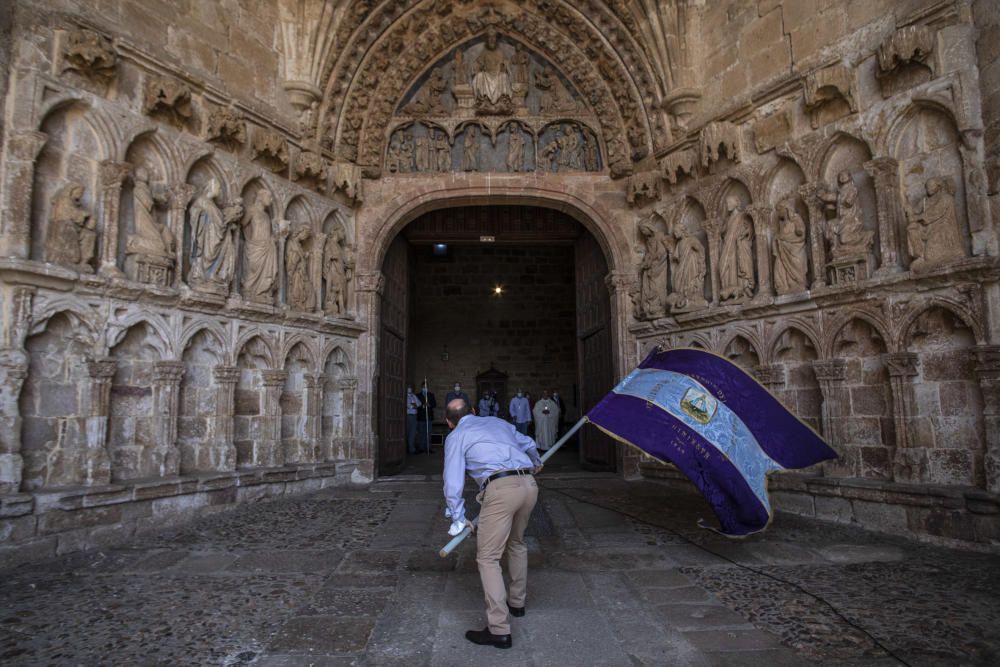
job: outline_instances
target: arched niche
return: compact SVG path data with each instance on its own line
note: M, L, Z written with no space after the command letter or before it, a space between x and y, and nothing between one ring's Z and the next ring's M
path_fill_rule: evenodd
M201 329L190 338L182 354L181 360L184 370L179 391L177 441L181 459L180 470L184 474L206 471L219 471L232 470L236 464L227 448L221 445L216 423L217 415L217 396L220 390L215 381L213 370L224 363L224 352L222 344L215 334L208 329Z
M931 179L942 179L947 182L954 204L955 220L946 224L957 224L957 235L963 252L966 256L970 253L971 245L963 161L960 149L961 139L952 115L941 109L933 106L918 106L913 108L900 120L891 143L892 156L899 162L899 171L904 202L909 213L907 222L911 221L925 210L928 196L927 187ZM907 242L907 229L901 229L899 235L903 242L902 255L907 265L914 259ZM943 240L938 238L933 241L939 243Z
M785 370L785 380L781 396L783 402L797 417L818 431L821 417L822 397L812 362L818 359L818 351L813 340L801 330L795 327L789 327L778 336L773 349L773 360L783 365Z
M314 451L314 446L307 427L307 412L305 375L311 371L310 354L302 343L296 343L289 351L285 358L283 368L286 372L285 385L280 395L281 417L281 440L286 463L308 463L317 461L318 452Z
M673 238L673 248L669 266L670 295L671 309L675 312L700 309L713 301L712 283L709 277L714 269L714 260L708 251L708 240L705 225L707 218L704 208L698 201L690 197L686 197L681 204L680 213L673 223L669 232ZM696 298L699 294L697 287L698 280L701 284L701 302ZM699 261L698 252L704 266L704 270L698 270Z
M137 215L149 215L153 224L159 229L165 258L173 255L173 235L169 227L168 213L169 203L166 189L169 171L168 157L155 130L137 136L126 150L125 161L132 166L130 176L123 182L119 212L119 224L118 247L116 251L117 262L131 279L140 281L140 270L135 261L128 258L134 253L136 243L130 243L137 230ZM137 194L137 183L144 180L144 192Z
M222 168L211 156L205 156L194 162L189 169L184 181L193 187L192 201L207 190L208 183L213 180L217 182L219 187L219 192L216 202L220 209L224 209L227 204L233 204L228 181ZM190 213L185 213L182 242L183 246L183 264L180 268L183 276L188 277L191 265L192 235L192 224Z
M234 396L234 414L233 433L238 467L244 468L262 465L268 460L268 452L262 451L264 444L264 435L262 431L265 425L261 372L272 367L272 354L268 345L260 336L253 336L243 345L236 358L236 366L240 370Z
M90 215L92 225L99 236L103 232L98 224L98 167L103 152L98 136L87 119L91 110L83 103L74 102L54 109L45 118L38 129L49 137L36 159L32 192L32 214L30 258L47 262L46 244L51 242L49 236L54 202L67 185L75 183L83 187L79 203L80 207ZM93 244L95 257L89 263L94 264L99 241L96 236Z
M878 230L876 197L872 177L864 170L864 164L872 158L870 149L863 141L846 134L838 134L827 150L821 162L819 177L829 190L832 198L838 190L838 178L841 173L847 173L858 192L858 204L864 229L872 233L874 240L871 253L873 257L880 242ZM837 216L835 200L827 203L827 218Z
M747 338L741 335L736 335L729 341L724 350L724 356L734 363L740 366L750 374L760 365L760 355L754 344L750 342Z
M279 262L278 253L278 204L271 188L261 178L253 178L242 188L241 195L244 211L238 236L236 282L244 299L271 303L272 296L277 290ZM254 211L259 203L263 208L263 213L266 219L260 230L255 231ZM265 292L269 279L273 289L269 292ZM264 293L260 295L254 293L258 290ZM257 283L248 285L248 281Z
M323 453L325 460L345 460L351 457L349 438L352 434L353 403L348 400L354 394L345 385L345 381L351 379L353 374L348 353L342 348L338 346L331 351L324 364L324 382L323 401L321 413Z

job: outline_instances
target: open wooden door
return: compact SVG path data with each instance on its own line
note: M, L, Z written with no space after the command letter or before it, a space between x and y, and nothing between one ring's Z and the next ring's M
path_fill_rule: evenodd
M576 242L575 251L576 309L577 315L578 363L580 383L580 402L584 413L596 404L613 386L610 295L605 280L608 270L606 260L598 243L589 233ZM581 463L586 469L612 471L616 469L616 443L612 438L594 428L585 428L580 431L581 437Z
M379 374L377 380L378 440L379 446L378 471L380 475L390 475L399 472L404 465L406 452L405 431L406 334L408 323L407 293L409 244L402 238L397 238L390 246L383 264L384 288L381 300L381 325L379 349Z

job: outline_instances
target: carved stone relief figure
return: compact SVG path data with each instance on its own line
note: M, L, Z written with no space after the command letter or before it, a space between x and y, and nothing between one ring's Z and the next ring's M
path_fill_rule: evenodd
M516 44L515 53L512 59L512 78L514 86L526 87L528 83L529 61L529 57L520 44Z
M749 217L741 207L738 198L730 197L726 201L727 217L719 259L720 299L724 301L729 300L737 300L752 297L755 285L753 249L753 234Z
M278 265L277 246L275 240L275 232L268 209L273 201L269 190L263 189L258 193L254 202L249 208L241 223L244 228L244 272L242 278L241 292L244 298L256 302L269 303L273 301Z
M446 110L442 102L442 96L448 89L448 82L444 75L441 67L436 67L414 98L403 110L407 113L416 115L433 114L445 114Z
M682 223L674 224L673 235L675 243L671 255L673 262L672 284L673 290L667 299L672 311L679 312L701 308L707 305L704 295L706 270L707 266L704 247L699 239Z
M466 63L464 61L464 53L461 47L455 51L454 60L454 86L465 86L469 85L469 77Z
M835 206L836 216L826 223L825 236L830 246L830 253L834 261L849 257L866 256L873 242L873 232L864 230L858 191L849 172L843 171L838 176L838 189L835 195L829 194L823 196L828 206Z
M539 155L539 167L541 171L558 172L559 167L561 143L560 142L561 134L557 129L551 141L543 147Z
M452 162L451 155L451 146L446 134L437 130L433 130L432 135L432 155L436 156L436 166L438 171L445 172L450 171Z
M562 136L557 140L560 148L558 162L561 170L580 170L582 167L582 158L579 137L575 127L570 126L565 126L563 130Z
M479 135L478 126L474 125L469 125L465 134L463 146L463 156L462 167L463 171L477 171L479 167Z
M299 133L303 136L307 137L312 135L315 121L315 117L318 107L318 101L313 101L310 105L302 109L299 118Z
M291 236L286 247L286 260L285 265L287 276L287 302L291 308L302 311L309 311L313 310L313 304L315 291L312 283L309 258L309 252L304 245L311 237L312 233L308 225L303 224L296 229Z
M84 187L76 182L69 182L58 191L52 201L50 217L44 246L45 261L87 272L93 272L93 263L96 252L96 220L81 206L81 199L84 193Z
M510 125L508 135L508 148L506 162L507 170L511 172L519 172L523 170L524 166L524 139L519 128L515 125Z
M417 172L424 172L436 170L437 155L435 150L432 161L432 140L430 134L425 134L414 138L414 144L415 168Z
M534 76L534 86L540 93L539 112L543 114L561 113L572 112L576 110L577 104L550 66L546 64L540 70L536 70Z
M324 263L323 272L327 288L324 309L327 313L337 316L342 316L346 314L349 294L349 288L353 271L353 260L350 255L350 249L346 241L345 231L338 225L327 238L324 249Z
M805 291L807 286L807 267L806 228L803 220L789 200L779 203L777 210L778 216L777 230L773 246L774 268L774 282L777 294L781 295Z
M926 197L923 202L922 210L918 213L912 211L908 213L909 222L907 226L907 249L912 259L910 267L914 272L925 272L940 264L965 257L965 252L960 235L955 202L955 186L948 178L934 177L926 181Z
M475 97L477 113L508 114L513 111L513 90L510 73L510 66L503 52L499 47L497 31L491 27L487 32L485 48L476 63L475 74L472 79L472 86Z
M189 217L192 237L191 260L188 281L194 288L207 288L217 291L227 288L233 276L235 265L235 249L234 236L237 222L242 214L242 205L229 206L224 210L220 209L216 201L221 191L218 179L211 178L205 184L190 206Z
M587 131L585 135L583 151L584 151L584 167L586 171L597 171L599 168L599 147L596 136L591 132Z
M143 167L138 167L135 172L132 195L133 201L134 231L126 242L126 255L134 266L134 278L142 282L150 282L161 285L167 285L170 278L169 274L174 265L175 240L172 232L166 225L160 224L155 215L155 203L160 200L155 197L149 183L148 171Z
M638 292L636 303L637 317L642 320L659 318L665 315L667 296L667 284L666 280L668 253L666 236L657 227L654 219L649 218L640 222L638 232L644 247L644 254L638 268L639 278Z

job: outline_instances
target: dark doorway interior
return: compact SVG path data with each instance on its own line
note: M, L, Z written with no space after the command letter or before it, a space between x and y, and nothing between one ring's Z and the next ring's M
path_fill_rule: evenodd
M408 225L392 245L384 263L383 317L379 379L379 473L385 475L400 473L439 473L445 427L442 414L446 395L457 381L475 404L486 384L497 388L501 417L507 417L509 400L519 388L538 398L544 389L559 392L565 409L564 428L568 428L612 386L610 298L604 281L608 267L598 243L582 225L559 211L534 207L494 206L444 209L425 214ZM437 401L432 437L435 453L406 456L403 395L408 382L418 389L425 377ZM584 429L580 439L558 458L561 468L571 465L598 470L614 470L616 461L613 441L592 429Z

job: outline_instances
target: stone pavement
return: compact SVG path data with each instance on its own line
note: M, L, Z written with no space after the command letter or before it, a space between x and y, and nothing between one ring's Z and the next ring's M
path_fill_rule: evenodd
M418 474L378 482L366 489L335 489L243 507L205 517L184 529L144 536L124 547L23 566L0 574L0 663L7 665L252 665L259 667L354 665L833 665L1000 665L1000 559L995 555L950 550L781 515L764 535L733 542L694 525L710 513L699 497L652 482L624 482L611 476L545 472L540 502L529 528L531 566L526 617L513 620L514 649L505 651L471 645L463 631L485 625L472 539L446 560L436 554L447 538L439 480Z

